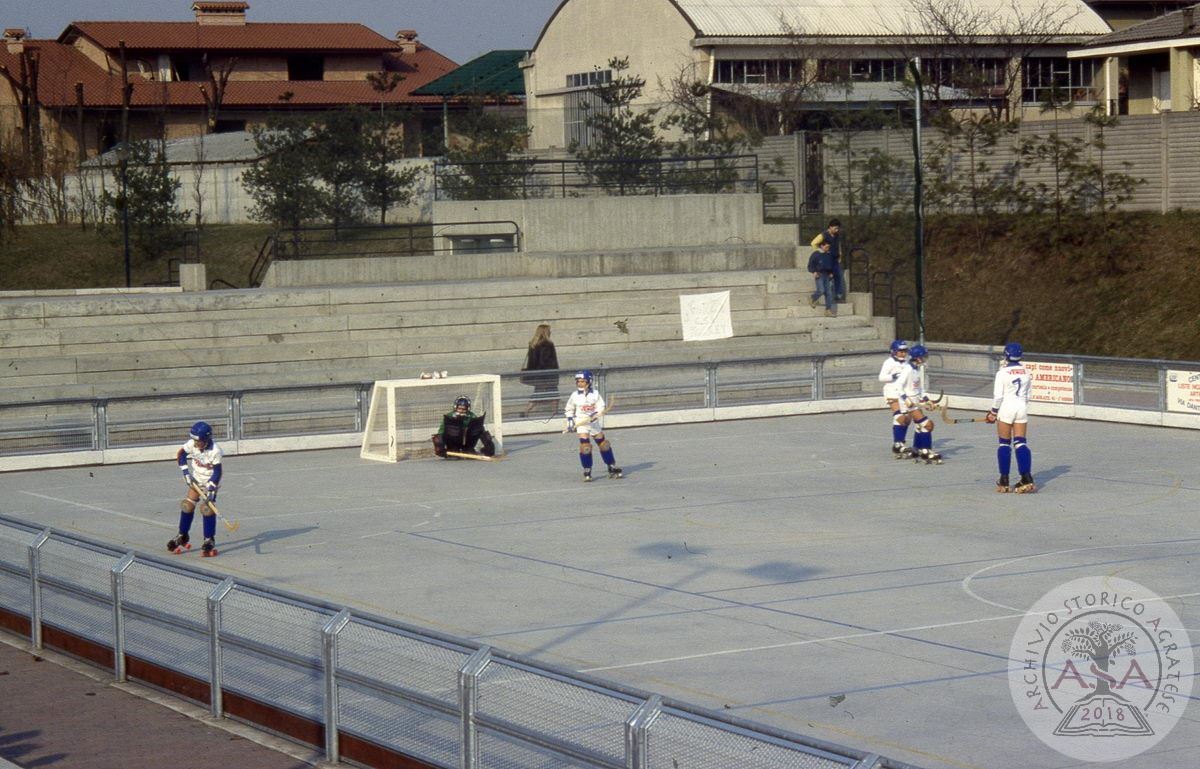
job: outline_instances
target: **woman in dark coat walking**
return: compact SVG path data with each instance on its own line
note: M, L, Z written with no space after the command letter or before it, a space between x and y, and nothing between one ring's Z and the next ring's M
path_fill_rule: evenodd
M550 341L551 327L547 324L539 324L536 329L529 343L526 360L520 380L523 384L534 386L534 390L529 404L521 416L529 417L536 411L547 409L551 417L558 411L558 375L554 373L527 373L541 371L553 371L559 368L555 345Z

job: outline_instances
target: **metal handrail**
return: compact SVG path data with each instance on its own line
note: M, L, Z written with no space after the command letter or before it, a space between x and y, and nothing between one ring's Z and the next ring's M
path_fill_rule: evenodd
M517 159L463 163L439 162L434 165L434 200L476 200L575 197L591 194L616 195L661 195L695 193L757 192L759 178L758 155L710 155L669 158L555 159ZM465 189L454 190L455 183L465 177L470 181L460 182Z

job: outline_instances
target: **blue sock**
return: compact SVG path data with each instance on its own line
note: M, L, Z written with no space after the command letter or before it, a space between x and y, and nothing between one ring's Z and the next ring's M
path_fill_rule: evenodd
M606 465L610 466L615 465L615 460L613 452L610 447L606 449L601 449L601 455Z
M195 514L194 512L186 512L181 510L180 515L180 520L179 529L180 533L187 533L189 532L193 522Z
M1014 447L1018 468L1018 472L1023 476L1031 473L1032 461L1032 453L1024 437L1017 437L1013 439Z
M918 449L931 449L932 445L932 433L919 431L914 434L914 447Z
M583 468L590 470L593 466L593 457L590 451L586 453L580 453L580 461Z
M208 515L206 516L202 516L203 534L205 539L211 539L215 537L216 515Z
M1000 438L997 453L998 464L1000 474L1006 476L1010 474L1012 454L1011 449L1011 439Z
M893 443L904 443L907 429L905 425L900 425L893 423Z
M909 423L905 423L905 424L901 426L901 442L904 442L907 438L908 431L909 427Z

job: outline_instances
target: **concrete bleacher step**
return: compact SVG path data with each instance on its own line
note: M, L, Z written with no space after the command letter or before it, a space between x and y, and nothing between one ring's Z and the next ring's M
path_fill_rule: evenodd
M136 381L118 376L110 380L101 374L100 380L78 383L48 383L36 388L0 388L0 402L123 396L143 394L341 384L391 378L416 378L422 371L447 370L453 374L482 373L515 373L520 367L522 353L441 352L403 357L368 357L356 356L308 361L289 361L210 368L186 368L143 371ZM559 358L564 370L585 367L653 365L762 358L782 358L801 354L880 349L881 338L814 341L809 335L781 335L754 347L728 345L729 339L715 342L663 342L656 345L652 354L633 345L618 343L581 347L559 346Z
M97 397L211 389L287 386L410 377L424 370L512 372L520 367L530 335L538 323L551 322L562 366L604 366L723 360L877 348L891 335L890 322L871 318L869 297L854 294L833 319L807 305L812 276L791 266L680 274L626 274L552 278L510 277L481 280L169 294L0 300L0 402L23 402L56 398ZM679 295L729 290L735 338L708 342L682 342L679 321Z
M548 293L588 297L609 292L619 295L656 290L696 290L745 286L761 288L783 280L792 280L798 271L790 268L736 272L665 275L623 275L569 278L513 278L475 281L434 281L401 285L225 291L162 295L102 297L64 297L0 300L0 327L7 331L11 321L41 320L44 328L60 325L90 325L125 316L142 323L149 318L168 320L187 320L199 312L224 313L291 308L293 313L304 312L299 308L334 308L344 304L367 308L374 304L413 301L443 302L458 299L525 298L540 296ZM172 312L180 317L167 318Z

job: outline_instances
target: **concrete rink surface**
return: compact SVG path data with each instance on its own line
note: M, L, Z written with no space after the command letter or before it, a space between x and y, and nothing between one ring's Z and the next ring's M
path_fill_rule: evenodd
M582 484L574 435L547 434L509 438L504 462L421 459L392 465L361 460L351 449L227 457L219 505L242 524L235 535L218 526L219 558L179 555L201 566L367 610L748 718L936 769L1048 769L1089 765L1048 748L1024 725L1009 690L1010 646L1025 611L1049 589L1081 577L1118 577L1140 583L1165 599L1195 640L1200 637L1200 484L1196 474L1200 432L1034 417L1029 434L1040 491L1033 495L996 494L995 429L987 424L938 425L934 442L947 461L938 467L892 459L889 416L881 411L610 430L623 480L607 479L597 453L596 481ZM169 449L160 463L0 474L0 511L11 516L161 555L177 526L182 483ZM1144 754L1105 766L1192 769L1200 765L1200 696L1197 690L1169 733Z

